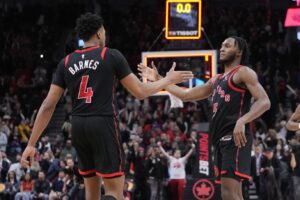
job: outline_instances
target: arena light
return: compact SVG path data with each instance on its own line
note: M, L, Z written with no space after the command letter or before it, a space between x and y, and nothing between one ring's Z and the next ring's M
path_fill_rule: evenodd
M285 23L285 27L295 27L300 26L300 8L292 8L288 9L286 16Z

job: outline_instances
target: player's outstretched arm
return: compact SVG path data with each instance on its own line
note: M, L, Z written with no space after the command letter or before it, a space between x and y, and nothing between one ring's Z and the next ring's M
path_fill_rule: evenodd
M189 89L184 89L179 87L175 85L168 85L168 86L163 89L165 89L172 94L176 96L182 100L183 101L194 101L208 98L212 93L213 89L213 82L214 78L213 78L201 86L197 86L193 88ZM148 67L142 63L138 65L138 70L140 71L139 75L148 79L151 81L156 81L164 77L160 76L153 62L151 63L152 67L152 68ZM171 72L176 65L176 63L174 62L170 71L168 72Z
M247 67L241 67L237 72L233 78L236 77L236 81L234 82L246 84L245 85L251 94L255 101L251 107L250 111L238 119L233 133L235 144L239 147L243 146L247 143L246 139L244 131L245 131L245 124L246 124L261 116L263 113L269 109L271 104L269 99L265 91L259 82L256 73L251 69Z
M154 82L150 82L144 83L142 82L132 73L127 76L120 81L125 88L134 96L139 99L143 99L154 94L158 92L164 88L168 85L173 84L184 82L188 80L193 78L193 75L191 71L175 71L173 68L173 71L168 73L166 77Z
M286 126L287 129L291 131L296 131L300 129L300 105L298 105L295 111L290 118Z
M60 87L53 84L52 84L46 98L43 102L38 112L29 141L25 150L23 153L21 161L22 166L27 167L29 167L29 161L26 159L30 157L32 160L35 153L35 145L40 136L48 124L52 116L55 109L57 103L61 97L64 91L64 89Z

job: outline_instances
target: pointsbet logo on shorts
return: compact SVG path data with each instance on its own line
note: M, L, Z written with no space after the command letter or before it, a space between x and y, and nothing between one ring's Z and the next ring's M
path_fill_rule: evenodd
M215 191L214 186L211 181L203 179L199 179L193 186L193 193L194 197L198 200L211 200L214 195Z

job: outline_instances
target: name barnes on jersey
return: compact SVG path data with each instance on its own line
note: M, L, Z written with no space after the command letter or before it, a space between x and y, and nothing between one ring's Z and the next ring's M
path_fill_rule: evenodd
M91 69L96 70L99 64L99 61L89 60L85 60L83 61L79 61L78 64L74 64L73 67L69 67L68 69L73 76L76 72L77 72L83 69Z

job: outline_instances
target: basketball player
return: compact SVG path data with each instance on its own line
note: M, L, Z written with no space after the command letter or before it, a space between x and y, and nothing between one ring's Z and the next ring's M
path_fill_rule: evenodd
M221 195L223 200L242 200L242 180L250 178L251 153L252 143L252 136L249 131L248 123L261 116L264 112L270 108L270 101L264 89L258 81L256 73L248 66L248 60L249 52L247 44L245 40L236 36L225 39L220 50L220 61L224 64L225 72L212 78L203 85L186 90L174 85L166 87L167 91L178 97L184 101L192 101L204 99L212 95L213 111L209 129L210 135L210 141L214 148L215 157L214 161L219 175L216 178L216 183L221 183ZM153 81L161 78L153 64L153 69L141 64L138 67L142 75ZM254 102L250 109L250 103L252 97L254 98Z
M132 73L126 60L122 54L116 49L110 49L105 47L105 31L102 18L94 14L88 13L81 16L77 21L76 29L80 38L84 40L84 48L76 51L66 56L58 65L57 71L54 78L48 94L41 106L38 113L29 142L22 156L22 165L28 167L30 163L27 159L33 157L36 151L35 146L36 142L48 124L57 103L67 88L73 102L72 115L72 141L78 155L80 174L84 177L84 181L86 192L86 199L91 200L100 199L100 185L103 177L106 196L102 199L112 199L123 200L124 172L124 160L122 148L120 144L116 107L115 88L116 79L119 79L122 85L134 96L139 99L143 99L159 91L168 85L173 84L187 80L193 77L192 73L187 71L173 71L164 78L156 82L148 83L143 83Z
M192 144L192 147L187 154L183 157L181 157L181 152L179 149L175 150L174 154L175 155L171 156L166 152L165 151L161 144L161 142L158 142L158 146L163 155L168 159L169 165L169 172L170 180L169 182L171 197L172 200L183 200L184 190L186 178L185 166L189 157L191 156L195 148L195 144Z

